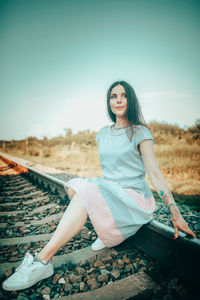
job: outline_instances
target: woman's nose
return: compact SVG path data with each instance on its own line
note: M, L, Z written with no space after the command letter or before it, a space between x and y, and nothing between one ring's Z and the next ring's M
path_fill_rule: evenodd
M117 98L117 102L120 102L121 100L121 95L118 95Z

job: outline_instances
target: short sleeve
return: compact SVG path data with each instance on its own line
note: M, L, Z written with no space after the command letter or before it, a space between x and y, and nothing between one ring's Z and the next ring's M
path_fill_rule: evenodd
M108 128L108 126L104 126L106 127L101 128L96 136L96 142L99 143L101 137L104 136L105 133Z
M154 144L154 139L151 134L148 128L144 126L138 126L136 130L135 137L135 144L137 149L138 147L138 146L143 140L147 140L151 139Z

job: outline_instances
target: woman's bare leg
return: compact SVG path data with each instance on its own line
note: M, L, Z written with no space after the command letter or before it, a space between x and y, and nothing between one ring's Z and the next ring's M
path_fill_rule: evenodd
M49 261L56 252L70 240L79 232L85 223L87 219L87 212L82 202L76 194L70 190L69 189L68 195L71 200L54 233L50 240L40 252L39 251L38 257L43 260L47 262Z

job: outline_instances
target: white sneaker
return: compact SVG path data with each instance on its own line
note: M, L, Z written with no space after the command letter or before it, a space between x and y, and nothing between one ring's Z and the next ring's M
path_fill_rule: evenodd
M99 237L95 240L94 244L93 242L91 246L92 250L96 251L99 250L100 250L106 247L103 243Z
M49 263L45 264L40 261L35 261L33 256L29 253L27 252L22 262L17 268L14 274L13 274L3 282L2 287L5 290L9 291L13 291L25 289L30 287L36 283L41 280L49 277L53 275L54 271L52 262L50 261Z

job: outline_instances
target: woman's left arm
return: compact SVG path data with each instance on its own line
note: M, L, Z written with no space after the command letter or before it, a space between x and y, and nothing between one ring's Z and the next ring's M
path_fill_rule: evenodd
M174 239L178 237L179 233L178 228L187 233L192 235L193 237L197 238L195 234L193 233L189 227L187 222L183 219L172 195L169 188L167 183L162 174L159 167L154 153L153 144L152 140L143 140L139 145L145 168L147 172L151 182L161 199L162 199L163 203L165 203L169 209L172 215L172 222L175 230L175 234Z

